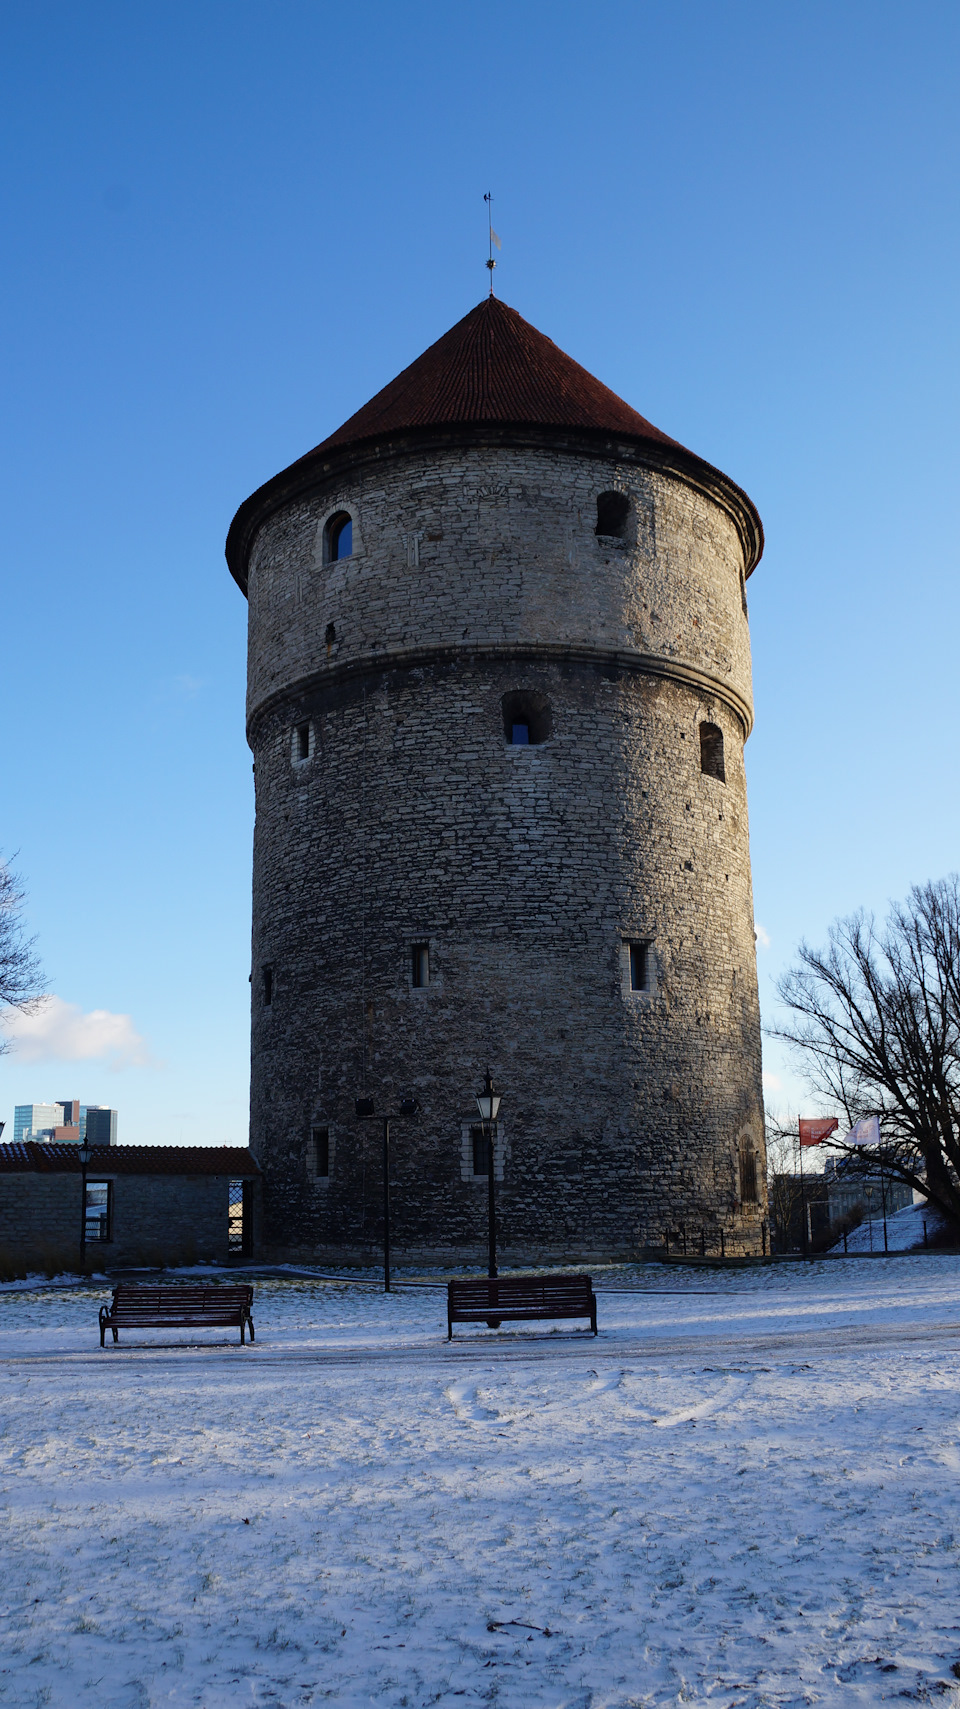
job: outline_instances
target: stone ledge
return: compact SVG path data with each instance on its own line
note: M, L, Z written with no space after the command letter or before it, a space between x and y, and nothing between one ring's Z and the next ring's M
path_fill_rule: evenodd
M478 642L386 650L328 666L286 684L263 699L249 717L247 727L248 742L254 747L258 725L285 701L354 680L378 678L398 670L409 671L433 665L464 661L509 660L548 664L570 664L663 678L717 697L735 714L743 728L745 741L753 727L753 708L732 686L691 665L652 654L617 649L552 643Z

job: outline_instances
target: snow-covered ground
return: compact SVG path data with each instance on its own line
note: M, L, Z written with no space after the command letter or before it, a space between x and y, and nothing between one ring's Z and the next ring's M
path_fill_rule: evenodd
M462 1332L446 1345L443 1292L417 1288L392 1295L280 1278L257 1280L255 1346L170 1347L177 1336L142 1335L100 1352L95 1311L106 1289L8 1291L0 1302L0 1704L95 1709L232 1709L239 1705L502 1705L504 1709L625 1709L629 1705L700 1705L723 1709L916 1701L960 1705L960 1258L929 1255L866 1263L854 1259L727 1273L659 1268L597 1273L601 1294L599 1339L572 1327Z
M887 1216L887 1250L891 1252L907 1251L924 1246L924 1223L927 1227L928 1238L932 1240L940 1227L940 1219L937 1213L925 1204L913 1204ZM880 1210L876 1207L872 1223L866 1221L847 1235L847 1252L857 1254L884 1251L884 1227ZM833 1250L844 1251L842 1239Z

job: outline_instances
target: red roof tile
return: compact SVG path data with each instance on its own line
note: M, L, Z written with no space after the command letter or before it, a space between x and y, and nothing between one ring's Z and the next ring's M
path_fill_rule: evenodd
M240 1147L119 1146L91 1146L88 1174L108 1174L216 1176L235 1178L253 1177L259 1174L259 1168L249 1149ZM26 1141L14 1144L0 1144L0 1172L80 1173L79 1146L73 1143L49 1143Z
M500 299L487 297L310 454L419 427L480 422L594 429L675 446L671 440Z

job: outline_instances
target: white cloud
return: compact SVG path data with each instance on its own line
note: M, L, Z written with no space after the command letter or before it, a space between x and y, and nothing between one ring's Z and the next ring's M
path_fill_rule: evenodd
M771 945L771 940L769 935L763 926L755 921L755 930L756 940L759 946L764 949L769 949Z
M10 1042L10 1053L27 1062L101 1060L114 1070L148 1064L151 1060L147 1043L136 1030L130 1016L99 1009L84 1013L79 1006L52 995L30 1014L10 1013L4 1018L4 1030Z
M783 1084L779 1076L767 1070L762 1070L762 1081L764 1090L771 1092L779 1092L783 1090Z

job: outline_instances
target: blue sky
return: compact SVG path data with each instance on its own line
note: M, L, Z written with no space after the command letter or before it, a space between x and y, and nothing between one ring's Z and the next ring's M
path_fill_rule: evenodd
M0 1061L0 1119L12 1120L13 1104L69 1095L117 1106L125 1142L242 1143L246 1139L251 769L243 732L245 605L223 564L223 537L236 506L253 487L317 442L472 306L486 287L483 191L494 191L502 297L662 428L729 472L759 505L769 545L749 588L758 722L747 751L762 1004L773 1019L772 981L800 940L860 904L874 908L957 865L956 717L958 348L958 10L945 4L509 3L261 3L6 4L0 15L3 269L3 587L1 848L17 856L56 1005L42 1032ZM765 1047L772 1101L793 1109L798 1093L777 1047Z

